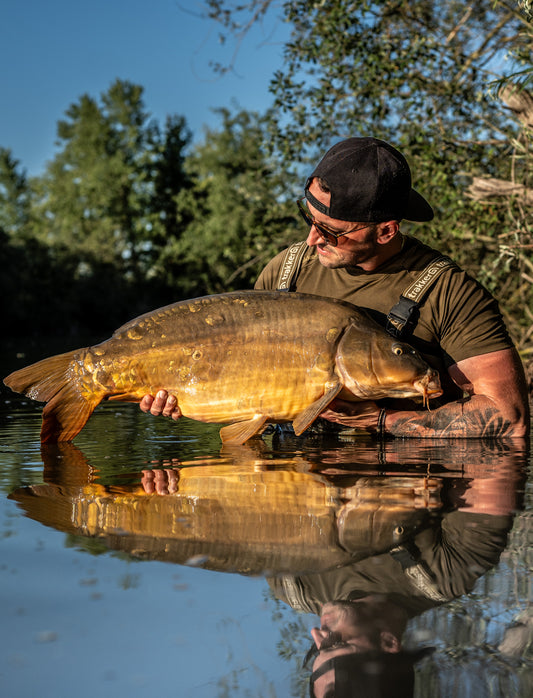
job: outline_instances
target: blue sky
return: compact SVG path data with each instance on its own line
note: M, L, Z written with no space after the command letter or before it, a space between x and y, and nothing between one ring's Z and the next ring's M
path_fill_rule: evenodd
M28 175L40 174L47 160L53 156L57 122L69 106L85 93L98 98L117 77L144 86L144 100L147 110L162 124L167 114L184 115L195 138L202 137L202 124L215 125L219 123L211 109L236 103L244 109L262 111L272 102L268 87L273 72L281 66L283 41L289 28L273 15L263 26L257 26L240 47L235 64L235 72L218 79L208 66L211 60L229 61L236 45L221 46L218 40L219 26L199 17L199 4L193 0L52 0L3 0L0 4L0 96L0 146L9 149Z

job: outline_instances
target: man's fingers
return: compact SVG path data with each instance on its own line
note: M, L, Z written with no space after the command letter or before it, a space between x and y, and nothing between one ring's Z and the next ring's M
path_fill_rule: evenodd
M154 416L160 416L171 417L176 420L180 418L182 415L177 403L177 398L173 395L169 395L167 391L163 390L159 390L155 397L146 394L141 400L139 404L141 410L150 413Z
M177 405L177 401L174 395L169 395L166 399L165 403L163 407L162 414L167 417L172 416Z
M146 413L150 412L154 399L152 395L145 395L141 400L139 404L141 410Z
M156 416L160 416L163 412L167 397L166 391L160 389L156 395L149 410L152 415Z

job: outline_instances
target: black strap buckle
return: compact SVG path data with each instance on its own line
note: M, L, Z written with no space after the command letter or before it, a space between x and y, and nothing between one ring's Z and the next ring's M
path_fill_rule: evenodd
M401 339L411 335L419 319L419 310L418 303L407 298L402 295L398 303L392 308L387 317L386 330L394 337Z

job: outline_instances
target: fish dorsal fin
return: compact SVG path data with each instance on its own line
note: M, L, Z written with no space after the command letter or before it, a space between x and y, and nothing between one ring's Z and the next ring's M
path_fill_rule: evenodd
M331 401L337 396L342 389L343 385L341 381L335 381L326 383L326 392L317 400L310 405L293 420L293 427L296 435L302 434L326 408Z
M258 433L269 417L263 414L256 415L250 420L235 423L222 427L220 431L220 436L223 443L230 444L242 444L257 433Z

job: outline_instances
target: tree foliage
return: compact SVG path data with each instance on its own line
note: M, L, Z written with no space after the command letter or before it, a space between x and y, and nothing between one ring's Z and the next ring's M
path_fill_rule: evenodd
M267 133L263 116L220 109L221 128L205 130L204 139L191 148L191 135L182 116L169 115L163 127L151 119L144 106L141 86L118 80L98 100L86 94L70 106L58 124L58 150L43 174L28 181L9 151L0 149L0 258L6 271L0 284L8 292L9 306L4 326L23 333L56 332L55 317L61 317L61 332L97 331L104 335L122 322L142 312L177 299L251 285L262 265L280 248L300 235L291 201L282 202L290 187L288 177L266 152Z
M266 145L268 138L264 118L252 113L240 111L233 114L227 109L218 109L221 129L206 129L202 140L187 159L186 169L193 183L192 187L181 191L176 200L178 213L182 218L187 211L191 219L181 236L168 245L160 261L160 272L175 276L175 263L179 263L183 271L181 282L189 295L220 292L234 288L251 286L259 271L273 254L303 232L296 227L292 201L283 201L291 190L289 178L267 153Z
M231 0L205 0L206 15L219 22L225 34L240 38L252 22L261 20L277 8L291 28L291 35L283 50L283 67L274 74L271 86L278 123L277 144L292 158L300 158L307 149L313 156L335 138L351 135L367 135L370 128L378 137L409 145L421 133L450 145L489 142L503 119L487 94L487 82L502 72L502 63L512 46L517 55L531 54L531 46L523 30L527 20L513 1L489 0L466 4L457 0L307 0L276 2L272 0L252 0L236 3Z
M12 155L11 150L0 147L0 230L9 235L13 235L18 231L24 229L28 222L30 199L29 188L26 175L20 168L20 163Z
M99 101L85 94L67 110L65 119L60 120L57 127L59 152L49 164L43 177L36 182L37 194L34 230L36 237L52 245L64 243L79 256L79 274L91 275L93 259L113 265L125 275L137 280L146 274L167 234L175 234L175 215L172 198L186 183L183 173L183 150L190 140L182 118L169 119L163 132L148 116L145 110L140 86L117 79Z
M57 126L57 152L42 175L28 181L17 171L17 164L6 150L0 152L0 222L9 235L0 241L2 253L8 259L27 257L27 261L8 268L11 313L23 321L18 322L21 331L40 331L51 316L42 314L43 305L62 315L73 330L94 327L109 331L109 324L123 321L168 299L168 291L151 272L169 238L178 234L175 195L189 184L183 166L190 135L182 116L170 116L162 129L147 113L142 99L143 87L117 79L99 100L85 94L69 107ZM31 312L29 307L40 308L39 312Z
M273 0L205 0L206 15L219 22L224 37L240 41L253 22L266 21L277 11L290 25L292 35L284 47L283 66L274 75L270 86L274 98L271 142L291 163L312 161L333 142L343 137L373 135L389 141L405 153L413 171L415 186L427 196L436 211L435 221L425 226L403 227L449 254L496 293L504 309L513 334L524 350L531 340L533 297L529 287L524 289L524 273L531 242L531 214L513 211L493 201L488 204L471 200L466 194L472 177L482 175L526 182L530 172L527 148L515 148L520 129L496 97L494 87L509 79L524 87L533 66L530 0L484 0L466 4L457 0L287 0L280 3Z
M348 135L374 135L390 141L406 154L413 171L415 186L430 200L437 214L433 223L402 227L452 256L496 293L514 335L524 353L531 350L533 310L530 258L532 226L530 210L518 201L474 200L467 195L473 177L500 178L531 187L530 137L495 97L504 80L523 89L533 66L530 1L488 0L467 4L454 0L282 0L204 0L206 15L220 22L224 36L240 42L254 22L266 21L275 10L288 22L292 32L285 46L283 67L272 76L273 107L266 115L219 109L220 127L208 129L194 146L184 118L172 114L161 127L144 106L142 87L118 79L98 98L82 94L58 123L57 152L42 176L28 180L9 151L0 149L0 253L7 271L1 283L13 292L13 318L44 302L68 314L73 327L127 319L133 314L179 298L250 286L264 263L275 252L304 235L292 203L313 161L332 142ZM42 313L31 320L40 328L47 317Z

